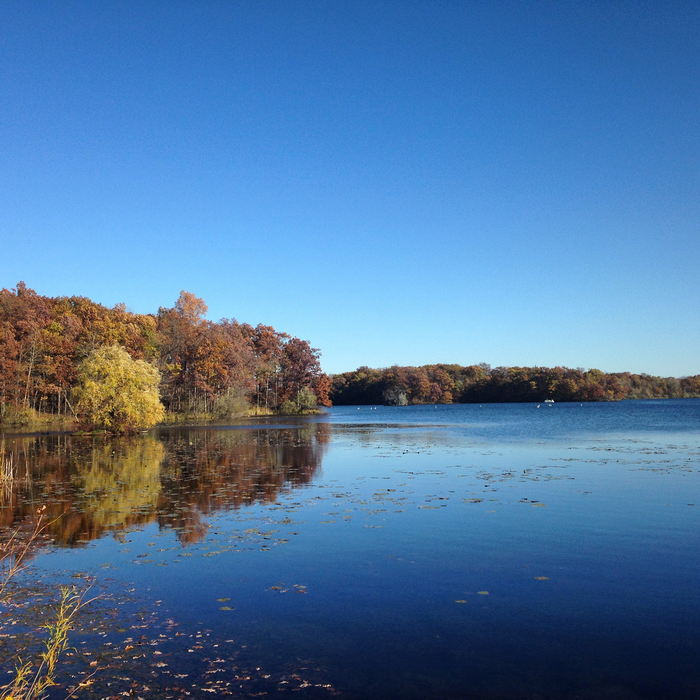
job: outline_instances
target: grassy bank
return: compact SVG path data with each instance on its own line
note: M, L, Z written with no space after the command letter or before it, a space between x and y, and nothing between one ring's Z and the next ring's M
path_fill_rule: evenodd
M63 430L70 431L76 429L77 423L72 416L43 413L30 408L20 408L12 406L6 406L4 410L0 415L0 428L30 431L49 430Z
M206 423L231 421L248 418L280 416L298 416L315 415L321 412L319 409L294 410L286 411L276 411L268 408L258 407L252 407L245 412L224 416L213 413L197 412L186 412L180 413L168 412L160 425L172 425L198 423Z
M0 419L0 430L25 433L49 431L78 432L78 422L72 417L38 412L32 409L8 407ZM174 425L218 423L249 418L279 416L304 416L320 414L320 409L314 409L278 411L261 407L252 407L243 413L226 416L202 412L166 412L164 419L157 425L166 426ZM102 434L106 431L86 431L86 434Z

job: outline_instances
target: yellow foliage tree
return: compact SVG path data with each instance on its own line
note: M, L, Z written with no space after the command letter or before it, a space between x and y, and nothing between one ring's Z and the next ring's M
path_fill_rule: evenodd
M118 433L132 432L152 426L163 419L164 410L159 397L160 374L157 368L143 360L133 360L126 350L118 345L96 348L78 367L78 384L74 391L76 402L75 410L83 427L94 429L99 428Z

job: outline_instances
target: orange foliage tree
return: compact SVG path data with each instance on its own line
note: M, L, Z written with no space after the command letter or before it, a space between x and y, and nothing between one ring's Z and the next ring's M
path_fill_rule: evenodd
M20 282L13 290L0 289L0 420L13 408L32 409L57 415L72 414L71 391L77 381L77 368L90 353L101 347L118 346L124 348L133 359L146 361L156 366L161 374L160 396L168 410L210 412L226 397L236 396L241 401L274 410L304 387L312 391L320 404L327 404L330 382L320 368L318 352L303 341L264 325L253 327L230 318L215 322L206 320L207 304L191 292L182 291L172 308L161 307L156 314L134 314L121 303L110 309L83 297L43 297Z

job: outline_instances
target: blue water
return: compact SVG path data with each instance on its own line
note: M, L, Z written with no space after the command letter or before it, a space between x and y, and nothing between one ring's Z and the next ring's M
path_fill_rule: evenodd
M498 404L407 407L339 407L312 419L260 421L243 425L163 430L135 441L120 443L70 438L12 438L5 443L32 463L33 483L3 507L16 521L47 497L63 512L65 526L54 526L54 546L33 558L34 579L94 576L119 611L101 639L79 638L100 663L90 692L97 698L124 687L119 668L99 644L122 648L136 635L127 617L145 609L152 615L138 632L146 639L133 663L144 670L152 697L269 693L307 697L507 698L700 698L700 562L700 400L577 404Z
M419 425L434 424L443 427L463 427L476 436L501 440L520 439L529 437L543 439L588 434L594 436L631 432L685 432L698 433L700 429L700 399L681 400L630 400L617 402L585 403L572 402L548 404L542 403L425 405L401 407L377 406L344 406L331 408L321 419L336 423L363 424L406 424Z

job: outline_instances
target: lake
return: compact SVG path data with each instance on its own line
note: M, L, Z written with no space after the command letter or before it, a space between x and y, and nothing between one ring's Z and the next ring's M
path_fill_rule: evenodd
M47 542L33 553L29 567L14 583L0 634L0 671L9 679L16 653L35 650L37 625L48 618L59 585L69 584L100 597L83 610L59 679L68 686L91 675L79 697L195 697L281 695L327 698L700 698L700 399L583 404L499 404L401 407L337 407L312 418L255 420L232 426L167 427L139 437L117 439L62 435L3 436L1 449L18 464L18 479L2 489L0 520L5 534L47 504Z

